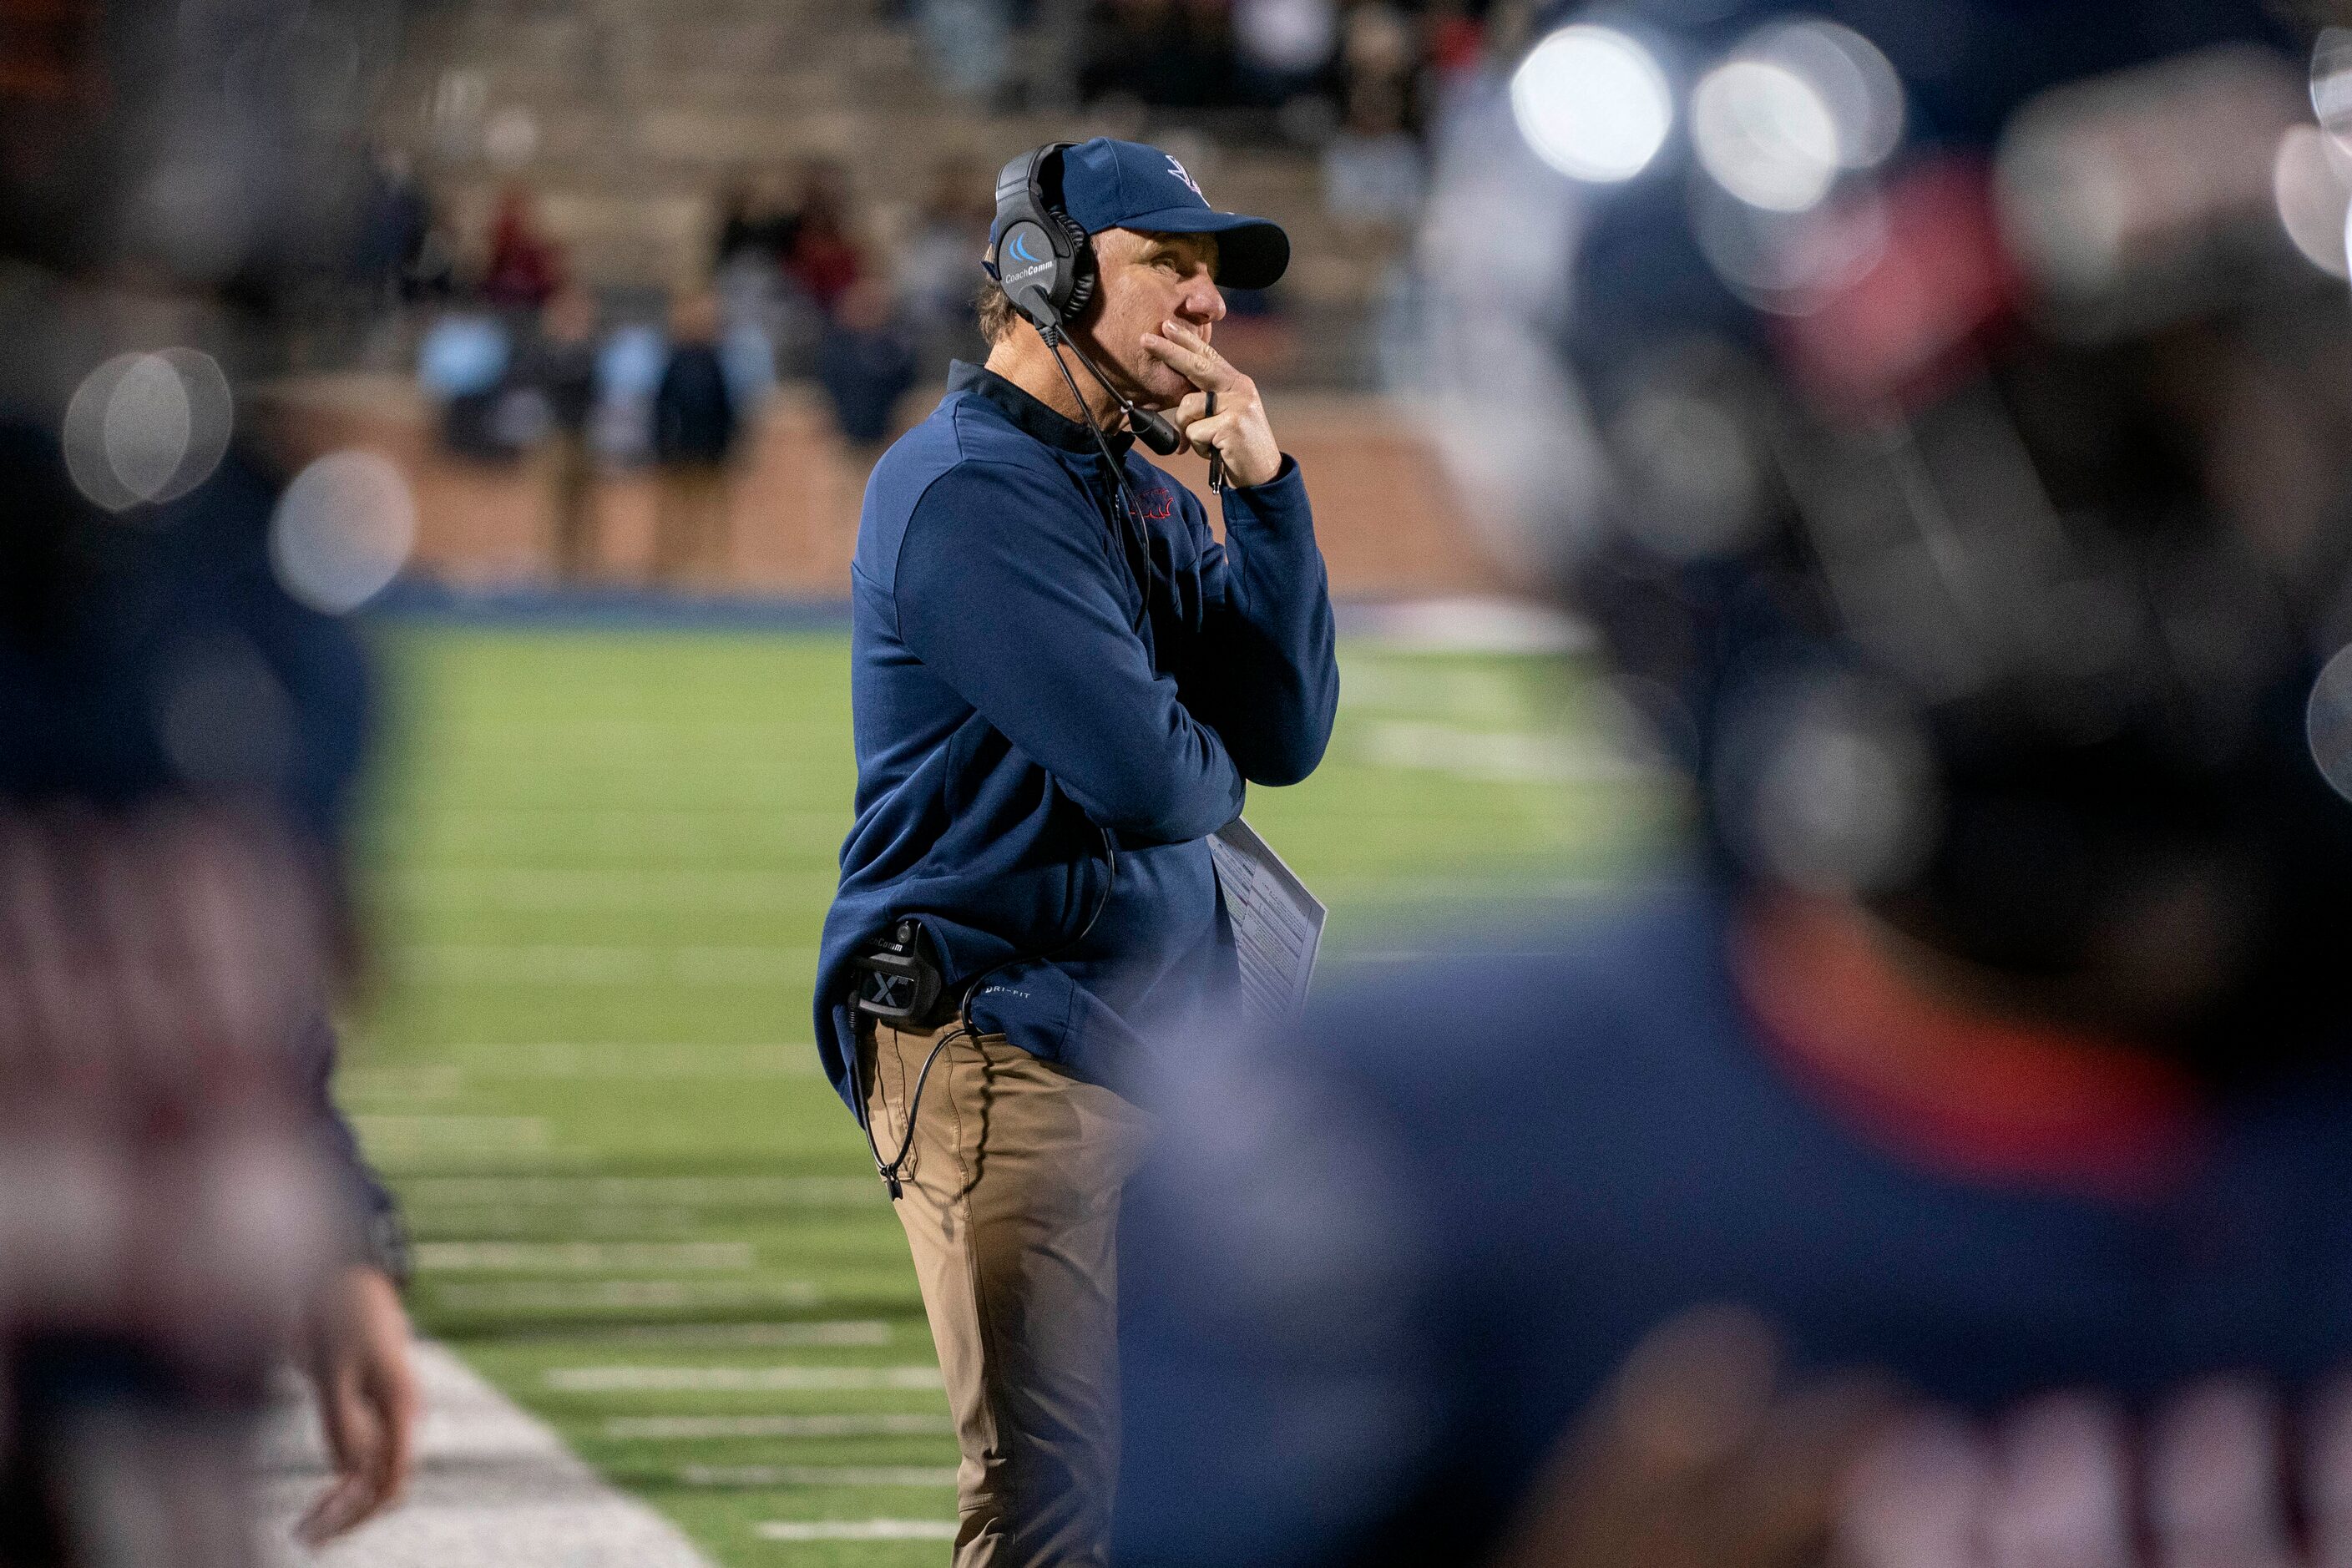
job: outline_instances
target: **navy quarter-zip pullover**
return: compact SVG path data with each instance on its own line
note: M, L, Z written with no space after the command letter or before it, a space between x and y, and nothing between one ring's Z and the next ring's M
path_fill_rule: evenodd
M1205 837L1240 814L1245 783L1297 783L1321 760L1336 710L1338 682L1328 587L1296 462L1261 487L1225 489L1222 544L1190 491L1111 436L1150 549L1148 584L1139 584L1120 532L1115 482L1091 434L991 371L960 363L940 407L883 456L867 485L852 571L856 821L841 852L841 885L824 928L814 1010L819 1050L835 1086L849 1099L851 954L903 916L921 916L956 989L986 975L971 1008L975 1024L1093 1082L1112 1080L1146 1031L1198 1015L1233 975L1233 945Z

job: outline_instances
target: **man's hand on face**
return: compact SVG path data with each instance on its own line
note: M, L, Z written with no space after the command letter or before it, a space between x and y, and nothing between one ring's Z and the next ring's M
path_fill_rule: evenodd
M1146 332L1140 340L1145 352L1171 368L1199 389L1185 395L1168 416L1197 455L1220 454L1230 483L1243 488L1266 483L1279 473L1283 459L1256 385L1215 352L1204 336L1179 321L1167 320L1157 333ZM1215 413L1208 413L1210 393L1215 395Z
M421 1402L410 1363L408 1323L391 1279L375 1268L356 1266L341 1270L319 1292L309 1313L307 1359L335 1475L296 1527L299 1539L312 1549L349 1531L399 1500L413 1469L415 1433Z

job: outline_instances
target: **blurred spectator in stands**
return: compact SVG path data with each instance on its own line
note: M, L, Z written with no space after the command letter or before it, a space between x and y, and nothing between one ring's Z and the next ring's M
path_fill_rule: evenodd
M740 260L755 258L772 267L780 266L790 252L796 227L793 206L774 173L740 174L723 190L719 202L719 225L713 245L713 268L720 270Z
M431 202L415 177L412 160L403 149L380 148L372 162L370 183L365 192L356 265L376 305L382 309L415 297L414 283L434 229Z
M791 235L783 263L785 270L829 316L841 295L860 275L860 256L855 241L848 174L839 163L829 159L812 159L803 166L796 209L791 214Z
M1471 13L1465 0L1432 0L1420 17L1420 46L1432 115L1436 106L1477 76L1486 64L1486 27L1481 17Z
M1234 10L1234 27L1243 92L1253 102L1277 107L1320 86L1337 51L1339 13L1333 0L1236 0Z
M913 8L934 74L948 89L982 104L1013 107L1004 100L1013 62L1012 45L1015 6L1012 0L916 0Z
M1367 76L1350 83L1347 116L1340 131L1325 148L1322 170L1326 209L1348 226L1402 232L1418 217L1426 190L1422 144L1407 131L1405 83L1402 76Z
M721 356L719 311L715 297L706 292L685 297L673 310L670 353L654 400L654 455L661 471L652 569L664 581L722 572L729 559L727 467L738 430L736 405Z
M1089 102L1121 95L1152 106L1201 109L1236 101L1237 76L1231 18L1223 0L1098 0L1089 19L1087 44L1078 77L1081 98Z
M425 329L417 352L418 385L441 407L440 438L450 452L485 461L502 461L513 455L497 437L497 409L514 356L512 340L506 327L492 314L478 311L446 311Z
M831 401L839 431L861 460L870 460L893 432L895 408L914 383L918 361L913 337L886 282L877 278L865 278L845 290L821 345L818 375Z
M598 340L599 309L593 292L570 284L551 298L524 352L520 375L543 399L546 421L546 465L550 528L550 559L556 574L565 580L579 580L593 570L599 552L594 513L594 458L588 424L596 402L600 345Z
M1341 29L1339 84L1343 118L1364 118L1406 129L1417 128L1416 79L1422 65L1417 32L1405 15L1384 0L1367 0L1348 12Z
M486 301L499 309L535 313L555 294L564 279L560 250L541 230L530 193L519 185L509 187L501 195L493 225L489 253L480 291Z
M950 358L974 358L983 347L976 325L974 275L992 216L992 172L968 157L947 159L937 166L929 194L908 238L898 249L895 268L897 292L923 363L941 368Z

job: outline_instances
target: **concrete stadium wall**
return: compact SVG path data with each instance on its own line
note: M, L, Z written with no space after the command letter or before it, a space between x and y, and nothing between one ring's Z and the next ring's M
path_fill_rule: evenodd
M1503 577L1475 537L1432 450L1402 410L1374 398L1288 394L1274 406L1277 431L1307 476L1335 595L1353 600L1416 598L1497 592ZM546 579L547 481L535 459L498 467L455 458L437 447L435 409L401 377L351 375L317 378L277 388L271 402L285 438L296 453L357 446L383 453L404 468L415 492L420 520L415 567L455 585L506 585ZM819 599L844 598L866 468L835 435L819 399L790 387L772 400L743 457L731 496L731 566L719 589ZM607 473L596 494L602 575L618 583L641 579L650 554L656 479L641 469ZM1206 499L1206 465L1188 458L1170 460L1171 469Z

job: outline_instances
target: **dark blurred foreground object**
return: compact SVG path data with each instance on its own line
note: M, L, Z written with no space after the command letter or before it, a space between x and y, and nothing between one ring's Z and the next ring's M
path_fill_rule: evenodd
M2198 1563L2221 1568L2326 1568L2352 1553L2352 1496L2345 1485L2352 1450L2352 1384L2338 1378L2297 1408L2255 1377L2221 1375L2187 1384L2135 1410L2096 1390L2061 1390L1979 1421L1906 1395L1885 1375L1844 1368L1793 1374L1768 1322L1740 1308L1693 1307L1644 1336L1559 1442L1494 1560L1495 1568L1969 1568L2034 1564L2114 1568Z
M272 369L306 307L340 298L367 206L362 122L399 23L396 6L268 0L230 6L58 1L0 5L0 302L10 353L0 367L0 1563L236 1565L259 1561L247 1446L270 1363L299 1355L316 1382L338 1476L299 1526L314 1541L345 1529L396 1497L408 1471L416 1405L395 1282L406 1268L396 1213L327 1095L335 1047L329 1012L357 963L340 856L366 725L367 679L356 637L337 618L390 575L415 521L380 461L341 453L309 467L284 492L244 425L243 376Z
M339 1478L304 1523L311 1535L336 1533L393 1499L405 1479L415 1409L394 1282L406 1268L396 1212L328 1096L336 1043L326 1018L353 958L338 858L365 728L366 672L350 631L284 589L268 553L277 490L235 449L182 498L108 513L80 492L53 437L21 426L0 427L0 483L11 496L0 634L0 1563L243 1563L255 1549L247 1438L271 1362L299 1355L317 1382ZM120 1556L104 1546L146 1510L155 1531Z
M1442 172L1429 249L1457 450L1520 510L1519 554L1604 630L1624 710L1646 720L1662 783L1687 779L1703 831L1697 864L1669 886L1546 932L1499 931L1328 1003L1290 1040L1201 1044L1160 1097L1160 1155L1130 1192L1121 1561L1135 1564L1462 1561L1486 1551L1559 1439L1649 1329L1702 1301L1741 1302L1778 1326L1797 1374L1869 1366L1997 1431L2070 1390L2152 1433L2211 1378L2238 1375L2318 1429L2352 1349L2352 854L2351 347L2336 38L2321 40L2313 123L2302 38L2254 6L1936 5L1937 27L1845 26L1751 7L1703 23L1579 20L1543 39L1488 110L1515 154ZM2315 1459L2315 1497L2352 1490L2352 1454Z

